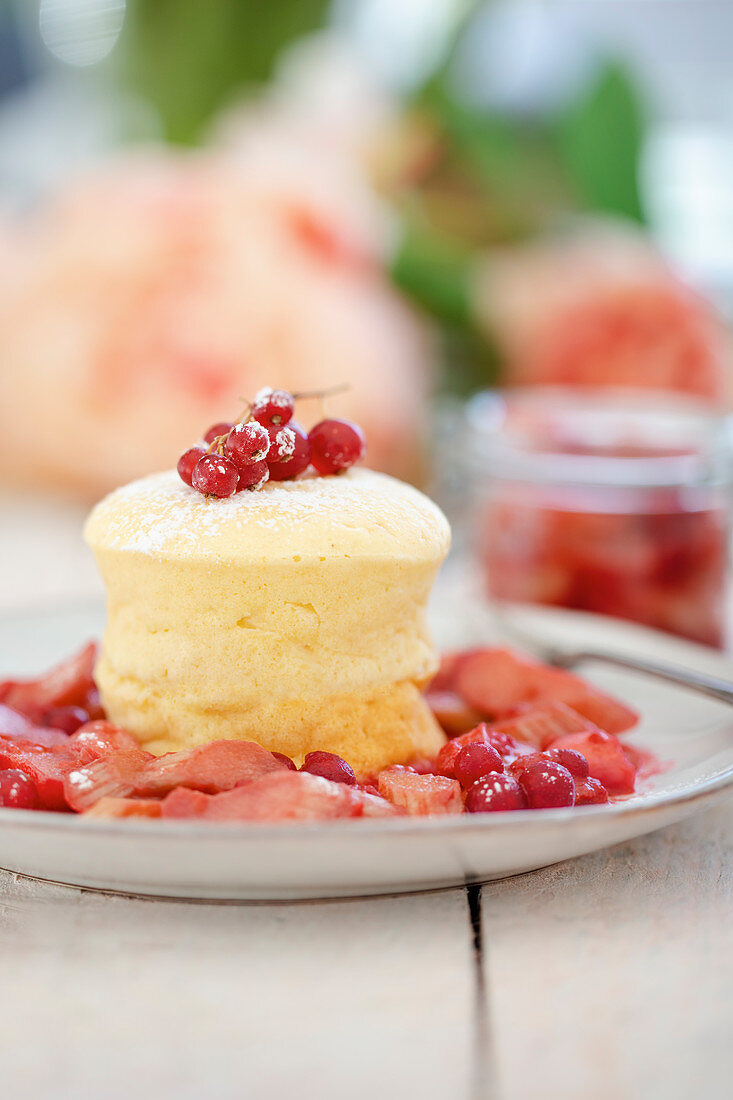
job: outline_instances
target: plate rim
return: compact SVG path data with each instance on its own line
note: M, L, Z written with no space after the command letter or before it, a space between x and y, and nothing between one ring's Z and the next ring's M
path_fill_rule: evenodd
M40 810L20 812L12 807L0 807L0 829L79 832L98 837L136 836L184 840L207 838L230 841L252 836L263 842L325 835L336 838L398 835L404 837L471 831L477 828L500 833L528 821L566 828L581 817L586 820L645 816L661 810L705 800L733 785L733 759L715 775L689 783L676 790L642 792L611 804L479 814L449 814L423 818L407 817L271 823L254 821L206 822L192 820L129 818L123 819L90 819L82 814ZM563 608L517 605L541 616L547 611L550 629L557 618L580 624L608 622L620 634L626 626L632 638L641 632L651 644L656 639L668 649L675 646L711 660L719 668L726 663L733 680L733 657L665 633L612 617L588 614ZM30 617L57 616L104 608L104 595L86 595L55 601L49 606L32 604L24 608L14 607L0 612L0 624Z

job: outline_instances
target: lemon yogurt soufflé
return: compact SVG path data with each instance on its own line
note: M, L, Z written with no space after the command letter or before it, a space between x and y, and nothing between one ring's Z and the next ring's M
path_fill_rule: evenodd
M250 739L301 764L307 752L321 749L340 755L361 775L418 756L434 756L445 739L420 693L438 665L426 625L426 606L431 587L449 545L450 529L440 509L413 487L365 468L353 468L336 477L305 476L295 481L269 482L258 492L241 492L225 500L208 499L181 482L174 471L149 476L118 490L101 501L90 514L85 533L108 589L108 621L96 674L102 700L110 719L131 731L151 751L158 754L224 738Z

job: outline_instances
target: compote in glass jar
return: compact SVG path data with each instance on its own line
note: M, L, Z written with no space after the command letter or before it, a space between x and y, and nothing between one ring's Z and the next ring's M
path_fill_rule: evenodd
M723 647L726 604L730 420L692 401L636 392L540 388L478 395L468 407L471 461L481 489L475 512L477 550L491 598L544 604L621 617L716 647Z

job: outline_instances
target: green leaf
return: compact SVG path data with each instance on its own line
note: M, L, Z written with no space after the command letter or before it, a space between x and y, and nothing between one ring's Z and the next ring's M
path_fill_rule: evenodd
M124 83L135 96L153 105L160 118L166 139L181 143L196 143L213 114L246 86L266 80L271 74L275 60L286 44L324 24L331 5L329 0L213 0L129 0L119 51L116 57Z
M486 334L470 329L445 325L440 334L441 391L462 396L468 396L485 387L497 384L500 374L500 357L497 349Z
M420 305L440 319L453 325L466 326L471 321L470 293L472 262L469 254L427 230L408 225L391 266L391 274L394 282Z
M438 326L442 382L445 391L466 395L495 381L498 370L498 353L487 335L478 329L472 309L471 298L475 253L423 226L413 216L392 263L391 274L396 285L412 299L415 304L429 313Z
M638 170L644 134L644 112L640 92L628 71L620 64L610 61L605 63L591 84L556 120L558 150L566 169L580 197L590 209L618 214L640 222L645 221L639 189Z

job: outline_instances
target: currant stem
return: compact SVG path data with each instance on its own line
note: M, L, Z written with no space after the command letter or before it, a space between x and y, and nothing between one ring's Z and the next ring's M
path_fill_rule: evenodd
M205 453L209 454L216 450L216 453L222 455L227 441L232 430L241 423L248 423L252 418L252 404L246 399L240 396L240 400L244 402L245 408L233 425L229 432L214 439Z
M220 455L224 455L224 448L231 432L235 427L243 423L248 423L252 418L253 404L243 397L239 399L244 402L245 408L228 433L215 438L208 447L206 454L216 453ZM348 383L342 383L322 390L301 391L290 394L293 400L311 399L317 398L324 402L325 398L348 391L352 386ZM322 415L325 420L325 404L322 404Z
M296 392L291 395L294 400L317 398L324 398L348 391L351 387L349 383L342 383L323 390L317 390Z

